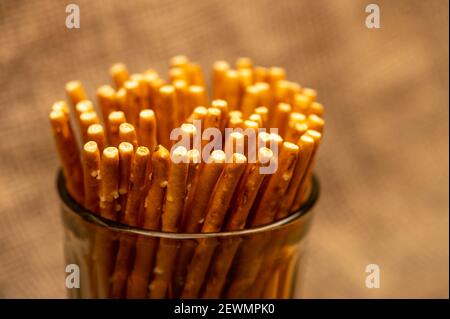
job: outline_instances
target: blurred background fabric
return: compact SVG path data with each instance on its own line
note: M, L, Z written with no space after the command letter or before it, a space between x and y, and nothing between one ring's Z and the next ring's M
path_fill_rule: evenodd
M449 298L449 189L448 10L448 1L377 1L381 12L381 29L368 29L365 25L367 1L232 0L186 1L72 1L80 6L81 29L67 29L65 25L67 1L24 1L2 0L0 4L0 186L0 297L65 298L65 278L62 242L63 234L55 183L58 162L49 127L48 114L51 103L65 97L64 83L74 79L81 80L94 100L96 87L109 82L108 67L115 62L125 62L133 73L152 67L162 73L166 72L168 58L182 53L203 65L208 79L213 61L223 59L233 63L238 56L249 56L259 65L285 67L288 72L288 78L319 90L319 100L325 105L327 126L317 168L322 190L308 244L307 267L302 280L303 297L312 298L420 298ZM382 286L378 289L365 288L365 266L372 263L380 265Z

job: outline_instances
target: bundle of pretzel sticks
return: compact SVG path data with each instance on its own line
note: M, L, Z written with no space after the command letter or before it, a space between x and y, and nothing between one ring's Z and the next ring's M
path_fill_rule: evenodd
M234 69L224 60L213 64L211 95L210 100L201 67L184 56L176 56L170 60L168 80L164 80L153 68L141 73L130 74L124 64L114 64L110 70L112 84L99 87L97 91L97 107L89 100L81 83L75 80L66 84L68 103L60 100L52 105L50 121L68 191L75 201L94 214L131 226L166 232L187 233L231 231L268 224L285 217L299 209L308 195L317 151L322 138L324 123L323 116L324 108L317 100L316 91L287 80L285 70L278 67L267 68L254 65L250 58L238 58ZM182 250L160 241L158 249L139 245L138 240L121 240L115 258L109 297L167 297L170 291L177 290L181 297L198 297L201 288L205 297L219 296L224 278L215 278L213 286L201 286L207 272L214 273L214 267L227 268L237 249L236 244L217 252L215 246L205 241ZM201 133L212 128L223 134L218 138L223 148L208 147L216 137ZM276 169L264 174L260 170L274 162ZM185 260L183 269L173 269L175 260ZM180 277L175 288L169 287L173 277ZM249 137L251 132L256 137L257 143ZM243 290L236 287L230 295ZM174 129L179 129L173 140ZM231 128L232 134L224 133Z

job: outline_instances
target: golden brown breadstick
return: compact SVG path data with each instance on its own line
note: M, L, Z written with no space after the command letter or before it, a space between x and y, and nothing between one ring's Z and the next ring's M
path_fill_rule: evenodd
M82 143L85 143L89 141L88 138L88 128L93 124L97 124L99 123L99 119L96 113L92 111L93 112L86 112L81 114L79 119L81 135L82 135Z
M184 69L180 67L174 67L170 68L168 76L169 76L169 80L172 84L176 81L180 81L179 80L183 81L188 82L188 76Z
M78 149L75 138L68 116L61 111L51 111L49 118L50 119L54 140L62 166L67 188L71 196L79 203L83 203L83 171Z
M224 169L217 183L211 196L206 214L205 221L202 228L202 232L217 232L221 230L225 214L230 204L231 199L237 186L241 176L245 169L247 160L245 156L236 152L232 157L231 162L226 164Z
M114 146L118 146L120 142L119 129L120 125L126 122L125 114L121 111L115 111L110 113L108 117L107 134L108 141L109 145Z
M240 132L233 132L229 134L228 138L226 137L225 143L225 147L224 147L227 160L228 159L232 159L234 153L239 153L245 155L245 141L244 134Z
M192 112L187 108L188 87L187 82L183 80L177 80L172 83L174 84L173 85L175 90L175 107L176 105L175 112L175 117L177 118L177 122L174 124L177 126L184 122L189 114Z
M122 222L128 225L133 226L139 226L140 222L139 209L140 211L141 201L145 195L143 193L145 184L146 176L146 171L147 163L150 157L150 152L148 148L144 146L141 146L136 149L131 167L130 186L129 192L127 198L125 212L123 216Z
M310 114L314 114L322 118L323 118L324 112L324 108L322 104L317 102L312 102L310 105L309 110L308 110Z
M258 82L254 84L258 89L258 105L261 106L265 106L269 107L271 105L271 101L272 97L269 84L265 82Z
M179 67L184 69L187 65L189 62L189 60L187 56L183 55L176 55L169 60L169 63L170 67Z
M81 100L83 101L79 101L75 106L75 114L77 121L78 124L79 122L80 115L87 112L95 112L93 104L90 100Z
M288 124L286 130L285 136L285 140L291 142L296 143L302 134L306 132L306 131L297 136L299 127L295 127L299 124L306 124L306 117L304 114L296 112L292 112L289 116Z
M251 222L251 226L257 226L266 224L272 222L280 204L280 199L286 191L292 176L298 156L299 148L297 145L289 142L284 142L281 149L278 162L278 168L269 181L267 187L264 191L261 201L258 203L253 220Z
M171 85L165 85L160 88L159 93L159 102L158 106L156 110L156 114L158 126L158 141L167 148L170 144L170 134L171 130L175 127L175 96L175 88Z
M314 147L310 158L307 164L306 171L302 179L301 184L297 192L295 201L293 207L291 207L291 211L299 208L303 202L307 187L309 186L311 175L314 167L316 154L321 143L322 137L321 133L313 130L309 130L305 133L314 139Z
M186 102L188 113L192 112L195 108L199 106L203 106L207 107L207 101L205 89L203 86L193 85L192 85L188 87Z
M285 137L285 133L288 125L289 117L291 111L291 107L289 104L283 103L279 103L276 108L276 111L272 119L272 121L270 121L270 127L274 128L278 128L278 134L284 138Z
M129 191L131 171L131 167L133 160L134 152L134 148L132 144L128 142L121 142L118 147L119 153L119 201L121 208L122 213L125 211L128 192Z
M315 102L317 98L317 91L313 89L309 88L305 88L302 90L302 94L306 96L310 99L311 102Z
M138 84L137 92L138 98L138 102L139 106L138 111L139 113L139 110L146 109L150 107L150 101L149 97L150 93L150 89L148 88L147 81L144 75L145 74L137 73L136 74L132 74L130 78L132 81L136 81Z
M132 144L135 149L138 145L137 140L137 134L135 128L132 124L128 123L121 123L119 127L119 138L120 142L127 142Z
M217 150L212 152L207 163L203 166L202 171L198 179L197 184L201 186L194 188L192 198L196 200L190 201L190 206L186 208L186 216L184 220L183 231L186 232L198 232L201 230L210 196L216 184L225 164L226 158L225 154L222 150Z
M99 87L97 91L97 95L98 105L99 105L104 123L107 127L108 123L108 117L110 113L117 110L116 97L116 93L114 89L110 86L108 85L104 85Z
M322 134L323 134L323 130L325 123L325 122L322 118L315 114L312 114L308 116L307 121L308 129L317 131L318 132Z
M253 63L251 59L247 57L239 57L236 61L236 69L252 69L253 67Z
M249 121L254 122L258 124L258 127L263 127L263 123L261 115L254 113L249 116Z
M240 108L241 103L247 87L252 86L253 82L253 77L252 70L250 69L245 68L241 69L237 69L239 82L238 101L238 108Z
M189 83L190 84L192 85L205 86L205 84L202 69L200 65L199 64L194 62L190 62L187 66L187 71Z
M70 110L69 112L69 108L66 102L62 100L60 101L58 101L52 104L51 110L54 111L61 111L65 116L69 116Z
M235 110L239 108L239 100L240 84L238 72L235 70L229 70L225 73L225 77L223 83L224 94L225 96L223 99L227 101L230 110Z
M255 66L255 67L253 70L253 75L254 83L261 82L266 82L267 80L267 76L268 72L267 68L260 66Z
M212 84L213 94L213 99L225 99L225 85L224 87L226 73L230 68L229 64L227 62L223 61L218 61L214 63L213 68Z
M123 110L127 119L133 126L137 127L138 123L138 120L140 109L139 82L134 80L128 80L124 83L124 87L126 91L125 100L125 104L122 110Z
M124 64L120 63L117 63L110 67L110 74L112 78L114 84L116 88L117 89L121 88L128 79L129 78L129 74L127 68Z
M184 205L186 190L186 184L188 172L188 160L186 147L178 146L172 151L171 158L172 162L170 168L166 195L164 208L162 216L162 231L177 232L180 227L180 217L181 217Z
M295 99L293 107L294 112L298 112L303 114L306 115L309 113L309 108L311 103L311 99L305 95L301 94L297 94L295 97Z
M261 107L257 107L254 111L254 113L260 115L262 122L262 123L261 127L266 128L268 125L268 112L269 112L268 108L264 106L259 106Z
M258 163L250 164L248 165L241 181L237 189L236 196L232 202L224 228L225 231L229 231L243 229L244 227L249 213L265 175L261 174L260 169L261 165L268 163L273 157L273 152L269 149L265 147L259 149L259 159Z
M122 87L116 91L115 98L116 103L118 111L119 110L125 112L127 111L126 100L126 89L123 87Z
M71 81L67 83L66 82L65 88L67 96L72 106L74 106L79 102L83 100L87 100L87 96L81 82L79 81Z
M118 176L119 168L119 153L117 147L108 147L104 149L101 159L100 172L101 179L100 188L100 213L102 217L113 220L117 220L117 216L118 206L116 202L119 196L118 189L119 180Z
M229 111L227 102L224 100L213 100L211 103L211 108L215 108L220 110L221 112L221 121L219 129L222 131L225 127L227 123L229 114Z
M305 123L296 123L293 128L288 127L288 133L287 131L285 140L289 142L296 143L299 139L308 129L308 125Z
M301 93L302 92L302 88L301 87L298 83L294 82L289 82L287 94L286 98L286 102L292 106L295 103L296 95Z
M246 87L245 93L242 100L241 107L242 114L244 118L248 118L249 115L253 113L255 108L258 106L259 100L259 89L256 85L252 85Z
M102 125L100 124L93 124L88 127L87 132L87 141L93 141L97 143L97 146L100 153L102 153L106 143L105 133Z
M138 139L139 145L146 146L149 150L153 150L157 144L157 133L156 120L155 115L153 110L149 109L145 109L140 112L139 119L139 127L138 134L139 132Z
M277 83L280 81L284 80L286 77L286 73L284 69L279 67L271 67L268 72L267 79L267 83L268 83L270 87L271 97L270 105L266 105L270 108L270 113L273 114L273 108L276 104L276 91Z

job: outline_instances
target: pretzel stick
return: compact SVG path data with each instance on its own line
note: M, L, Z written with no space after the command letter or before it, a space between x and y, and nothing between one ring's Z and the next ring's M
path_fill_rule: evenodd
M192 85L188 87L186 103L187 107L188 113L192 112L197 106L208 106L207 103L206 95L204 87L197 85Z
M222 131L224 130L228 121L228 117L229 113L228 106L227 102L224 100L213 100L211 103L211 108L214 108L220 110L220 119L221 117L219 129Z
M267 76L268 72L267 68L260 66L255 66L253 70L253 79L254 83L261 82L266 82L267 80Z
M289 82L288 84L288 88L286 96L286 103L290 104L291 106L294 105L295 101L296 95L301 93L302 92L302 88L298 83L294 82Z
M316 101L317 97L317 91L313 89L309 88L305 88L302 90L302 94L309 98L309 99L311 102L311 103Z
M129 74L127 68L124 64L120 63L115 63L110 69L110 74L112 78L113 82L117 89L121 88L128 79L129 78Z
M180 125L185 121L187 117L191 112L188 108L187 106L188 92L188 85L186 81L184 80L177 80L173 82L173 85L175 89L175 106L176 104L175 112L175 116L177 120L175 124L176 126Z
M290 82L286 80L281 80L275 83L275 91L274 102L277 105L281 103L289 103L289 97L288 99L290 87Z
M289 142L284 142L281 149L278 164L278 168L270 180L256 209L254 218L251 222L251 226L257 226L266 224L272 222L280 204L279 200L285 192L288 186L292 176L298 156L299 148L297 145Z
M188 214L190 214L189 210L191 206L191 202L194 197L194 192L196 185L198 181L201 170L201 156L200 152L196 149L190 149L187 154L189 161L189 165L187 181L186 185L186 198L181 223L182 229Z
M227 101L230 110L235 110L239 108L239 94L240 86L238 72L235 70L229 70L225 73L225 77L223 83L224 97L223 99Z
M312 114L308 116L307 121L308 127L310 130L314 130L322 134L323 134L323 130L325 123L325 122L322 118L317 115L313 114Z
M264 106L261 106L254 109L254 113L258 115L260 115L262 123L261 126L262 128L266 128L268 125L268 108Z
M194 62L190 62L187 66L187 71L189 82L192 85L205 86L205 83L203 74L201 66L198 63Z
M246 87L245 93L242 99L241 109L243 117L247 118L253 113L254 109L258 106L259 98L259 90L258 86L254 85L251 85Z
M252 70L247 68L237 69L238 75L239 86L238 89L238 108L240 108L241 103L247 87L252 86L253 82L253 77Z
M108 147L104 149L101 159L100 172L101 179L100 188L100 213L102 217L112 220L117 220L117 207L116 202L119 196L118 191L118 180L119 158L119 153L117 147Z
M99 124L99 120L96 113L94 112L85 112L80 115L80 129L82 136L82 142L83 144L89 141L88 138L88 128L93 124Z
M83 148L83 161L84 183L85 194L84 203L84 207L91 211L91 212L98 213L99 207L99 189L100 183L99 179L100 163L100 156L99 149L96 142L90 141L85 144Z
M291 112L293 113L290 113L285 135L285 140L294 143L296 143L300 137L302 135L306 132L307 128L308 128L305 122L306 122L306 116L301 113L295 112ZM302 133L303 129L305 129L304 132L303 131Z
M239 129L237 128L245 129L244 120L242 118L236 117L231 117L228 122L228 127L234 129Z
M149 97L150 91L149 89L144 75L139 73L136 73L131 75L130 79L137 82L138 83L138 87L136 92L138 97L138 114L141 109L146 109L150 107L150 102Z
M306 172L306 168L312 154L314 147L314 139L307 134L302 135L297 144L300 147L299 158L296 164L291 182L290 182L287 190L276 216L276 219L280 219L286 217L291 212L290 210L296 198L297 193Z
M276 104L276 91L277 83L280 81L284 80L286 77L286 73L284 69L279 67L271 67L268 72L267 79L267 83L269 84L271 97L270 102L268 105L262 105L269 107L269 113L270 113L272 117L274 113L274 108Z
M259 151L259 159L258 163L248 165L241 180L229 211L226 223L224 225L224 231L240 230L245 227L246 220L264 177L259 170L260 166L268 163L273 157L273 152L267 148L261 148ZM228 274L234 257L242 240L231 240L223 243L216 248L216 252L209 268L209 274L205 282L203 292L201 298L219 298Z
M157 133L156 120L155 115L153 110L145 109L140 112L139 119L139 124L138 137L139 145L146 146L149 150L153 151L157 144Z
M107 137L109 145L114 146L118 146L120 142L119 131L119 129L120 125L126 122L125 114L121 111L114 111L109 114L108 119L108 127L107 132L108 136Z
M100 86L97 90L97 96L98 104L100 108L102 116L102 118L106 127L108 127L108 117L110 113L117 110L116 97L116 93L114 89L110 86L108 85L102 85L104 86Z
M136 80L128 80L124 83L124 87L126 91L125 100L125 105L123 105L122 112L123 110L127 119L133 126L137 127L139 118L140 107L139 84Z
M236 61L236 67L238 70L241 69L252 69L253 67L253 63L251 59L247 57L239 57Z
M158 141L166 147L170 147L170 134L171 130L175 127L174 121L175 101L175 91L173 86L169 85L165 85L160 88L159 93L159 102L158 106L156 110L156 114L158 125Z
M251 121L257 123L258 128L261 127L261 128L263 127L263 123L261 115L254 113L249 116L249 121Z
M91 101L89 100L81 100L83 101L79 101L75 106L75 114L76 122L81 131L81 125L80 118L82 114L90 112L95 112L94 107Z
M298 112L303 114L305 115L309 114L309 110L311 102L311 98L303 94L297 94L294 101L293 108L294 112Z
M213 68L212 85L213 91L213 99L225 99L225 85L224 87L225 78L226 74L230 67L228 63L224 61L218 61L214 63Z
M97 146L100 153L103 152L104 146L105 148L106 140L104 130L102 125L100 124L93 124L88 127L87 132L87 140L89 141L93 141L97 143Z
M169 80L172 84L176 81L180 81L189 82L188 80L188 76L184 69L180 67L171 67L169 71Z
M64 175L67 188L71 196L79 203L83 203L84 192L83 179L83 171L80 159L79 153L74 134L67 115L66 115L61 111L52 111L49 116L51 124L53 136L63 170Z
M266 106L268 107L270 105L272 97L269 84L265 82L258 82L254 84L258 89L258 105L262 106Z
M116 103L118 110L123 111L125 115L127 111L126 98L126 89L123 87L122 87L116 91L115 97Z
M52 104L51 109L53 111L61 111L64 115L68 117L70 112L67 104L65 101L61 100L62 101L58 101Z
M322 104L317 102L312 102L310 105L308 112L311 114L314 114L322 118L323 118L324 112L324 108Z
M291 207L291 210L295 210L299 208L303 202L304 196L310 180L311 176L314 166L315 160L315 156L317 152L321 142L322 136L319 132L312 130L308 130L306 134L314 139L314 147L311 156L310 160L308 162L305 175L303 176L301 184L297 192L295 201L293 207Z
M84 89L80 81L71 81L67 83L66 82L65 88L67 96L72 106L74 106L79 102L83 100L87 100L87 97Z
M225 215L237 185L246 167L246 159L244 155L235 152L232 158L232 162L226 164L224 169L216 185L208 205L205 221L202 228L202 232L216 232L220 231ZM211 240L205 239L201 240L195 251L194 256L190 264L184 287L182 294L182 298L192 298L197 297L205 277L217 243L215 239Z
M128 142L121 142L118 147L119 153L119 190L118 188L119 196L119 201L122 212L125 212L126 205L127 201L127 197L130 185L131 167L133 161L134 153L134 148L132 144Z
M276 128L278 128L278 134L284 138L285 136L286 128L287 128L286 124L289 120L289 116L291 112L291 106L288 104L283 103L279 103L276 108L276 112L272 118L270 122L270 126Z
M122 142L127 142L131 144L136 148L138 146L137 139L137 134L135 128L132 124L128 123L121 123L119 127L119 140Z

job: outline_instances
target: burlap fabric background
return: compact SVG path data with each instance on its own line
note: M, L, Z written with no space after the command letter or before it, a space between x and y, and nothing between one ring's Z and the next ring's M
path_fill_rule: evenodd
M81 8L81 30L68 30L65 26L65 1L24 1L2 0L0 4L0 84L0 297L65 297L61 223L54 181L58 163L48 127L48 111L52 102L64 97L64 82L74 79L82 80L92 97L96 87L109 81L107 69L113 62L124 61L133 72L151 66L164 73L167 60L175 54L183 53L208 67L218 58L233 61L238 56L251 56L258 64L283 66L288 70L289 78L319 90L321 100L327 107L327 128L317 170L322 183L322 193L309 242L308 267L303 282L304 297L448 297L448 177L448 1L380 1L382 29L370 30L365 27L365 7L370 1L215 1L75 1ZM365 289L365 265L375 263L381 266L381 289Z

